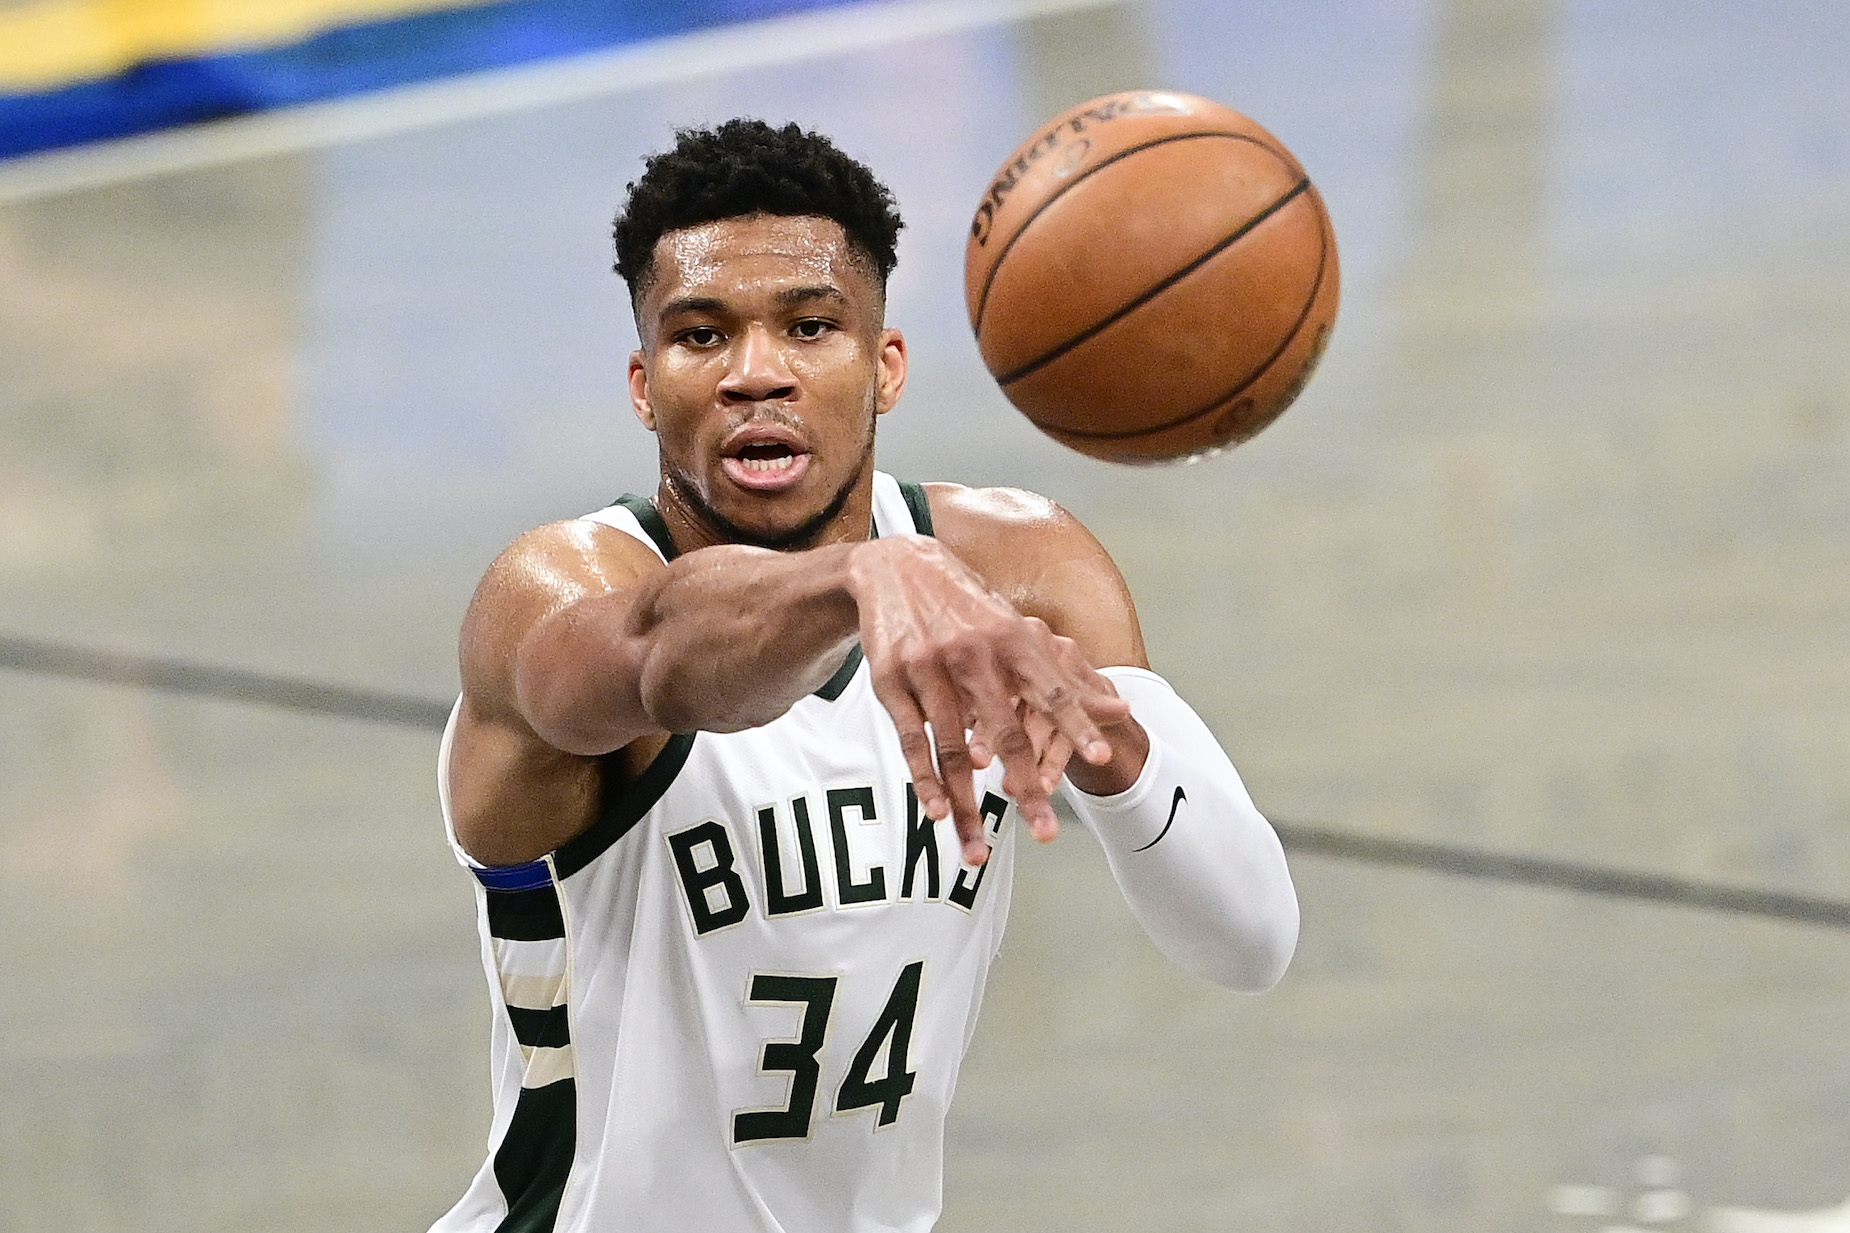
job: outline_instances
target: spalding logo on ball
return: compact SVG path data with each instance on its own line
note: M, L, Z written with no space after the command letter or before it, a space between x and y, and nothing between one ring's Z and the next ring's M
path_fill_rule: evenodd
M1103 96L1054 118L1005 161L977 209L966 250L965 281L968 310L982 358L1010 401L1052 438L1099 459L1154 464L1211 453L1247 440L1279 415L1302 390L1327 343L1337 308L1339 275L1334 236L1322 200L1294 156L1252 119L1208 99L1174 92L1140 91Z

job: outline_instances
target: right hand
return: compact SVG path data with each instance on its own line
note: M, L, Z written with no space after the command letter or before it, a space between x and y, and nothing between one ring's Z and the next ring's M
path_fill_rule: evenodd
M1102 767L1113 753L1099 726L1128 718L1129 706L1087 661L1072 640L1056 634L1039 618L1024 616L935 539L918 535L875 539L857 547L850 563L850 586L859 609L862 641L876 695L892 716L920 804L933 819L954 818L965 864L982 865L990 852L975 794L974 772L999 757L1004 765L1003 786L1037 837L1049 838L1057 828L1049 798L1072 755Z

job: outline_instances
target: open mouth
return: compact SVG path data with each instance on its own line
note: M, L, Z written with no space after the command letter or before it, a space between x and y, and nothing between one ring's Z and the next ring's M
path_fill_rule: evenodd
M725 472L734 483L745 488L761 491L777 491L796 484L807 469L811 455L788 441L776 439L759 439L742 444L727 452L722 462Z
M801 456L787 444L779 442L766 442L747 445L735 455L742 468L751 474L769 476L789 469L795 465Z

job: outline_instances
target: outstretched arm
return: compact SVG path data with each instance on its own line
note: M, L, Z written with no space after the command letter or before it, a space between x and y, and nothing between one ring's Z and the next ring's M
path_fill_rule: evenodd
M1295 946L1299 916L1280 841L1256 808L1215 736L1168 684L1148 670L1134 609L1115 564L1084 528L1057 506L1023 492L945 488L933 490L941 528L1024 612L1034 612L1074 639L1076 649L1129 704L1128 716L1100 723L1113 755L1102 764L1069 763L1062 793L1102 844L1119 887L1147 935L1180 967L1224 985L1254 992L1278 980ZM1058 753L1062 738L1030 715L1025 726ZM1036 826L1037 838L1051 838L1052 826Z
M1097 724L1120 719L1129 709L1042 622L1023 615L935 540L905 535L786 554L730 544L688 553L665 566L629 535L592 524L563 522L523 536L489 569L465 621L462 653L463 705L450 767L452 809L460 843L478 861L512 864L548 853L588 825L598 792L595 757L618 749L646 747L670 732L739 730L771 721L824 681L857 637L863 642L880 697L893 715L922 803L934 817L954 816L971 857L985 856L970 767L1002 756L1009 781L1042 810L1060 768L1041 764L1047 745L1024 734L1030 719L1097 762L1111 758ZM963 738L969 726L983 735L973 752Z
M1133 719L1146 733L1149 752L1138 777L1128 788L1110 795L1090 794L1070 783L1062 794L1103 847L1114 876L1135 917L1158 948L1181 968L1221 985L1247 992L1261 992L1278 982L1295 950L1299 923L1297 900L1280 841L1251 799L1233 765L1207 726L1160 676L1133 667L1103 670L1130 704Z

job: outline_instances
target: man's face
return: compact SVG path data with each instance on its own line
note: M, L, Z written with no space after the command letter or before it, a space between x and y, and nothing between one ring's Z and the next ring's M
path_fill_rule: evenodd
M665 500L711 537L798 548L833 538L844 528L864 535L870 479L874 418L895 404L903 387L907 355L899 332L883 328L883 294L877 278L832 219L756 214L666 233L656 245L653 270L637 305L642 347L630 359L631 397L640 421L658 435Z

